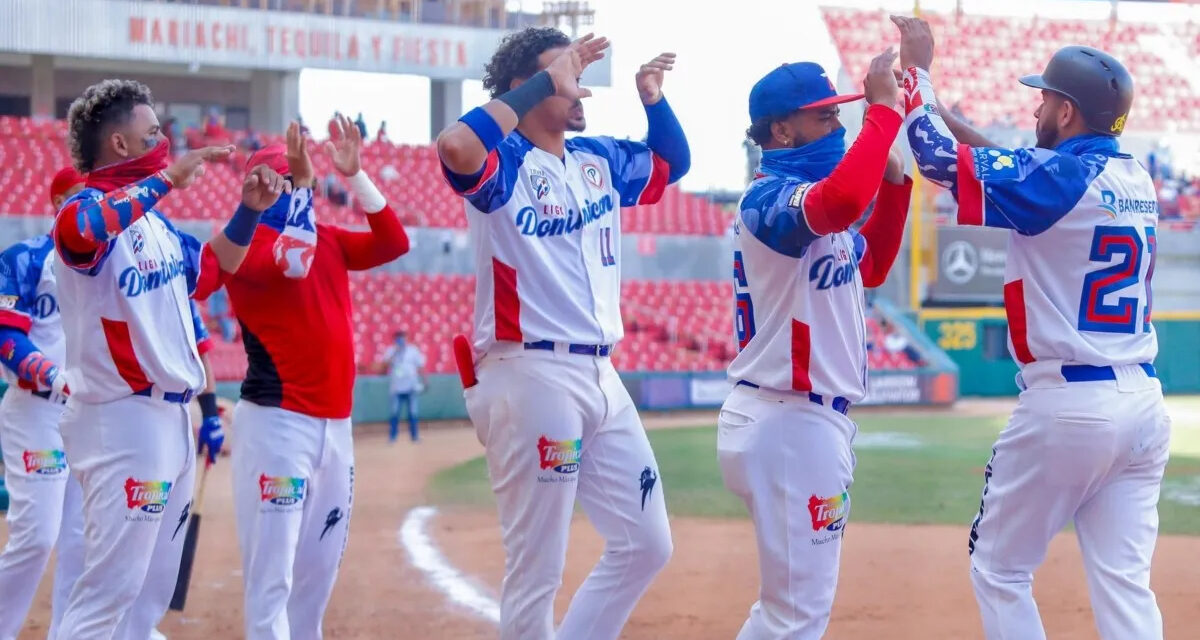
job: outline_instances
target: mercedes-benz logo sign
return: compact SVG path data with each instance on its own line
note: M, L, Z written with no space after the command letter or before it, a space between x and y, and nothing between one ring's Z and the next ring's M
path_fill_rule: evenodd
M977 251L971 243L961 240L949 243L944 249L941 256L942 272L951 283L962 285L970 281L975 275L978 269L979 260Z

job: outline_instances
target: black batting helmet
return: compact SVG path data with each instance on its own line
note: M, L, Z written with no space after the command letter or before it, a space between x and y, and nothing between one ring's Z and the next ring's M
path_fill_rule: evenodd
M1089 128L1094 132L1115 137L1120 135L1123 131L1133 98L1133 79L1123 65L1112 56L1095 48L1084 46L1067 46L1057 51L1051 58L1042 74L1024 76L1019 80L1022 84L1036 88L1050 90L1065 96L1075 103Z

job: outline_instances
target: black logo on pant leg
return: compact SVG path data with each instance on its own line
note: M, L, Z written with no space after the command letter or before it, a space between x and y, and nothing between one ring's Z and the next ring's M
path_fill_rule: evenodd
M183 526L187 523L190 514L190 510L192 503L190 500L185 506L181 514L175 530L173 531L172 540L173 541Z
M641 509L644 510L647 499L651 493L657 481L657 474L650 466L646 466L641 473L640 477L641 497Z
M323 540L326 534L334 528L342 518L342 510L338 507L334 507L328 514L325 522L325 526L318 540Z
M978 527L983 516L985 507L984 503L988 493L989 483L993 472L992 467L997 450L993 447L992 456L985 467L984 476L984 486L982 492L979 510L971 526L968 547L969 555L973 555L979 535L978 534Z

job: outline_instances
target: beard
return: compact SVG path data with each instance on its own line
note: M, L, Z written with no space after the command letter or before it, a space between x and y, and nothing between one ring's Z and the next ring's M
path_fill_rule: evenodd
M1057 126L1049 123L1044 125L1039 121L1035 127L1036 147L1051 150L1056 147L1059 140L1059 132Z

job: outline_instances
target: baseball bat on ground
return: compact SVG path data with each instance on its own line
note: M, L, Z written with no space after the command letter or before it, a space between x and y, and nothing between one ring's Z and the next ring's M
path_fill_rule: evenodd
M192 504L175 589L169 605L170 610L183 611L187 599L192 571L196 550L201 519L201 514L208 474L212 464L206 459L201 476L198 490Z

